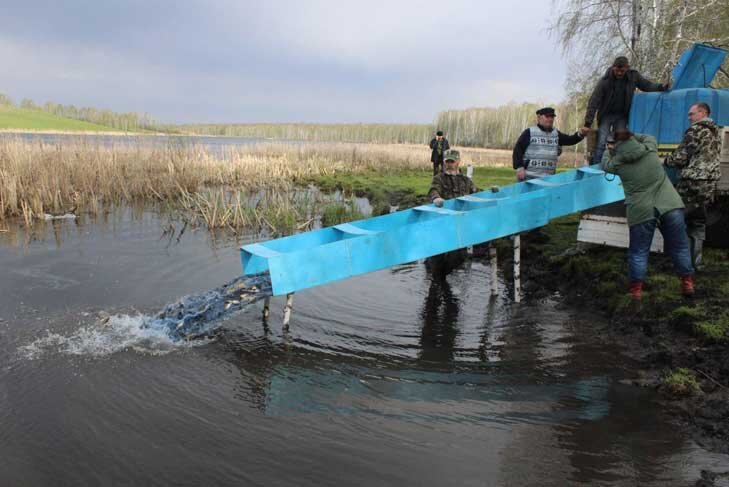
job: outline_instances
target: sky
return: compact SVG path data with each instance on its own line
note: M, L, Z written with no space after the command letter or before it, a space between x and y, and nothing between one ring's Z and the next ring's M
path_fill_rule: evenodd
M23 98L122 111L148 112L158 121L169 123L219 122L430 123L439 111L529 101L559 101L563 97L566 66L556 42L546 31L554 9L548 0L492 1L264 0L256 1L192 0L24 0L3 4L0 34L0 59L6 68L0 73L0 90L18 102Z

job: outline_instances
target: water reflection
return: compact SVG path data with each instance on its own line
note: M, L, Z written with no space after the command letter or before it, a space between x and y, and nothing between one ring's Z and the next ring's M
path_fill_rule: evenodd
M421 360L427 363L451 363L454 359L454 350L458 334L457 328L459 311L459 301L454 295L448 281L444 279L432 279L430 284L421 314L423 323L420 338L420 349L419 356Z

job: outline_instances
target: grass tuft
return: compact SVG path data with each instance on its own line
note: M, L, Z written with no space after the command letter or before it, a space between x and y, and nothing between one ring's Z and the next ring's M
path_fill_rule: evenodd
M662 390L670 395L677 396L687 396L697 394L701 392L701 387L696 377L691 370L684 368L679 368L665 376L662 381Z
M710 320L699 321L694 324L694 328L696 332L700 337L710 341L723 343L729 341L729 315L726 314L716 319Z
M322 226L326 227L363 219L364 215L357 209L353 201L348 203L340 202L338 201L327 204L323 209L321 216L321 220Z

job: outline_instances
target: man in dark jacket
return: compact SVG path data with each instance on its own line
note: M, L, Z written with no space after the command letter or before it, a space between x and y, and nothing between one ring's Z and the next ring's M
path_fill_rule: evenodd
M594 89L588 104L582 134L586 135L591 127L596 113L598 122L598 138L592 162L596 164L601 162L608 134L613 131L627 128L630 109L635 88L645 92L667 91L668 85L657 84L643 77L638 71L630 68L627 57L621 56L616 58L613 64L599 81Z
M443 154L450 149L449 143L442 131L437 131L436 136L431 140L429 145L432 150L431 161L433 164L433 172L434 176L443 170Z
M537 125L523 131L518 140L513 150L513 167L517 172L517 180L520 181L552 175L556 173L557 160L562 146L570 146L579 143L584 137L578 132L572 135L564 134L553 127L556 116L555 110L551 107L545 107L537 110Z

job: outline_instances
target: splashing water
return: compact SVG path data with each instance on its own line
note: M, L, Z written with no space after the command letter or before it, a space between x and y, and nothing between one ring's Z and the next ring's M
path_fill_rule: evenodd
M239 277L219 287L201 294L186 296L167 306L155 316L143 315L108 315L94 324L83 326L69 336L50 332L45 336L19 348L22 355L31 360L46 354L54 352L72 355L99 357L108 355L124 350L131 350L159 355L181 348L187 348L206 343L217 333L224 317L239 311L258 300L271 295L271 285L267 275Z
M238 311L258 300L271 295L271 284L267 276L261 275L239 277L220 287L199 295L186 296L175 303L169 305L154 318L143 323L144 328L165 330L172 340L188 340L208 336L214 333L217 327L213 326L218 320L224 316Z

